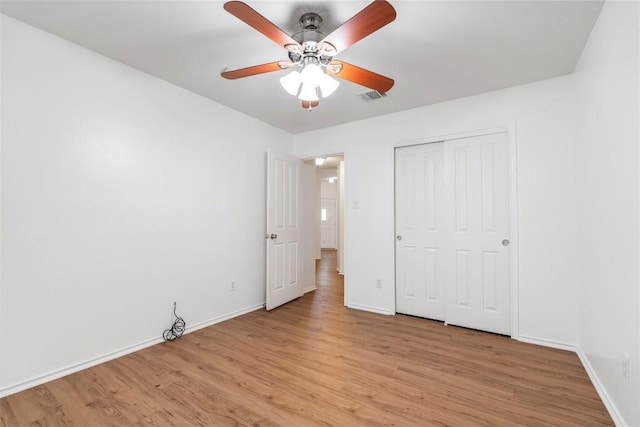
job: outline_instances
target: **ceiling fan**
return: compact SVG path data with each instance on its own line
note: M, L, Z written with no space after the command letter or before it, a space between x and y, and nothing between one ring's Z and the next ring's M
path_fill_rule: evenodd
M332 76L358 84L382 93L388 92L394 84L394 80L387 77L348 63L332 59L337 54L396 19L396 10L386 0L375 0L328 35L323 34L319 29L322 22L321 16L316 13L305 13L300 17L301 31L292 35L286 33L242 1L230 1L224 4L224 9L287 50L289 59L238 69L223 71L220 75L227 79L235 79L287 69L295 70L280 79L283 88L292 95L297 96L302 102L302 107L310 110L318 105L320 97L327 97L336 90L339 84Z

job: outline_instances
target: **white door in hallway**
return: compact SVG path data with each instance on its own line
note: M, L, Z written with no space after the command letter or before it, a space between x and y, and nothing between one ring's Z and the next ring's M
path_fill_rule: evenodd
M336 224L337 226L336 217L336 199L332 198L321 198L321 248L326 249L336 249Z
M510 216L508 145L507 133L498 133L396 149L396 296L397 312L442 320L451 324L503 334L510 334Z
M301 161L296 158L270 149L268 153L267 178L267 245L266 252L267 256L266 281L266 309L270 310L294 299L302 295L302 250L300 217Z

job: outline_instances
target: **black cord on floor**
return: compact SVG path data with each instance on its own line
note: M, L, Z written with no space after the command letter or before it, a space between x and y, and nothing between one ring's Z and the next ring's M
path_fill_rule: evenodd
M186 324L183 318L177 316L176 311L176 302L174 302L174 315L176 319L174 323L171 328L164 331L163 335L164 341L172 341L182 336L184 332Z

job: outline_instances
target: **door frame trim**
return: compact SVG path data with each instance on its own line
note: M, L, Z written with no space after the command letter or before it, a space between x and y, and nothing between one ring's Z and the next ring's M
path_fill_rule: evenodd
M395 159L396 149L409 146L426 144L499 133L507 133L509 156L509 186L510 208L510 271L511 331L511 339L518 339L519 335L519 237L518 219L519 215L517 172L518 172L516 129L516 121L463 131L395 141L391 146L392 154L390 158L393 163L394 177L395 181ZM393 305L393 314L396 314L396 284L397 270L395 252L394 248L394 282ZM395 227L395 208L394 211L394 237L396 232ZM394 191L394 206L396 197Z

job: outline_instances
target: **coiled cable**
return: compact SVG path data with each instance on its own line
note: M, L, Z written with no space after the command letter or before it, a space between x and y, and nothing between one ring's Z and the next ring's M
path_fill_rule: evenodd
M163 332L163 337L165 341L173 341L182 336L185 330L186 325L184 319L176 315L176 302L174 302L174 315L176 319L173 324L171 328L168 329Z

